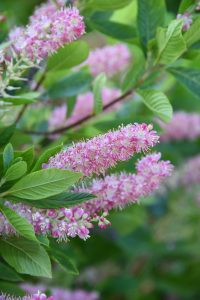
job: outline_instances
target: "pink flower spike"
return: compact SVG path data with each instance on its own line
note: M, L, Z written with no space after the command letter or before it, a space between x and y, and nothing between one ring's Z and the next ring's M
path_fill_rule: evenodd
M136 153L146 151L157 143L159 138L156 132L152 130L152 125L140 124L134 123L136 124L131 124L124 127L120 127L117 131L111 131L103 135L98 136L84 142L80 142L70 147L51 158L47 164L42 167L47 168L58 168L82 172L84 175L89 176L93 174L98 174L105 173L105 170L111 167L114 167L118 161L124 161L129 159Z

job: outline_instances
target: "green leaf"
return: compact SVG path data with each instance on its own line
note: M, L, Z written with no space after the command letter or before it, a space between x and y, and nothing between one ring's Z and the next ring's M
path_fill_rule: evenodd
M54 196L35 201L35 200L22 199L17 197L9 196L7 196L7 199L15 203L19 203L21 202L34 207L44 209L55 209L59 208L70 207L96 198L96 196L92 194L86 193L79 193L65 192Z
M63 252L57 248L53 247L52 248L52 243L51 246L50 250L51 256L62 268L67 274L75 275L79 275L79 272L73 260L70 258Z
M185 13L187 9L195 4L194 1L195 0L182 0L180 4L178 12L182 14L183 13Z
M106 20L99 17L97 19L96 14L95 14L88 20L87 21L87 25L88 23L89 27L100 32L104 34L112 37L119 40L126 42L133 42L137 35L136 33L136 29L132 26L131 26L124 24L119 23L112 21Z
M37 235L37 238L40 243L41 244L45 246L45 247L49 247L49 238L48 240L47 236L41 235Z
M65 97L75 96L86 91L89 87L92 80L92 76L87 72L81 71L79 72L73 73L68 75L56 82L49 88L48 93L51 98L54 99Z
M0 279L3 279L4 280L16 282L21 281L23 280L18 274L16 271L6 264L0 261Z
M4 178L7 180L5 181L10 181L18 179L24 175L27 171L27 166L26 162L22 161L20 161L10 166L6 172Z
M184 39L188 47L189 47L200 40L200 29L199 31L200 25L200 17L199 17L195 19L188 30L186 31L184 35Z
M24 151L16 151L14 152L14 156L15 158L22 157L23 161L25 161L27 163L28 169L31 167L34 159L34 147L31 147L29 148Z
M16 231L18 233L25 238L32 240L37 242L37 239L36 239L34 230L32 225L28 222L26 218L20 216L13 210L7 206L0 204L0 210L4 216L5 216L8 221L13 227Z
M86 0L86 7L90 7L95 9L96 10L114 10L122 8L128 5L133 0L102 0Z
M145 67L145 58L143 52L140 47L134 46L133 47L133 55L134 59L133 63L130 67L126 75L122 84L122 88L123 92L125 92L134 87L135 84L140 76L144 71Z
M164 93L154 90L139 90L138 93L142 98L142 100L147 107L157 115L165 122L169 122L171 120L173 111L172 108L172 107L168 99Z
M29 240L22 238L8 238L4 240L0 240L0 252L5 261L15 269L18 273L22 274L26 274L34 276L41 276L51 278L51 265L50 260L45 250L39 244Z
M13 185L11 189L6 192L8 195L10 194L20 198L31 200L37 200L45 198L61 193L79 180L83 175L80 173L66 170L50 168L51 169L45 169L32 173L31 173L24 177L15 184Z
M63 144L62 144L60 145L59 145L55 147L48 149L42 153L42 154L38 159L32 170L32 172L34 172L41 169L43 163L47 163L50 157L53 156L59 152L60 152L63 147Z
M161 63L162 64L168 64L172 63L178 59L186 50L186 44L182 35L182 29L183 21L181 20L173 20L169 25L167 29L162 28L158 28L156 38L158 49L158 53L157 62Z
M36 92L30 92L28 93L15 96L10 96L5 98L5 96L2 100L5 102L8 102L13 104L14 105L30 104L36 102L36 99L39 97L40 93Z
M14 158L14 153L12 145L10 144L11 143L7 144L3 152L3 161L4 169L7 169L11 164Z
M102 88L105 86L106 82L106 77L104 73L100 73L95 79L93 83L93 87L94 103L94 113L97 114L101 112L102 112L103 108L102 95Z
M77 41L60 48L57 52L48 58L47 65L47 71L55 71L72 68L73 67L80 64L81 63L87 59L89 52L89 48L86 42L82 41Z
M187 68L183 67L179 67L175 68L176 67L172 67L167 69L179 82L195 95L199 98L200 98L200 70L196 69Z
M8 143L12 136L15 130L15 125L10 125L12 126L4 127L0 128L0 147L3 146Z
M137 0L138 6L138 13L137 20L140 37L141 41L143 45L147 46L149 41L155 37L157 27L163 25L165 20L165 1L163 0Z

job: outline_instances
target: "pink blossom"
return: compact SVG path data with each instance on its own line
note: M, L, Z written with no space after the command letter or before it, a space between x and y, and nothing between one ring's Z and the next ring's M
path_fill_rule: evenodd
M70 118L67 118L67 105L65 104L61 106L55 108L50 117L49 122L49 127L51 130L65 126L73 124L87 116L91 115L93 113L94 103L94 97L92 92L87 92L83 94L82 94L77 97L75 106L71 115ZM115 88L110 88L104 87L102 90L102 101L104 106L108 104L121 95L121 91Z
M25 283L20 286L26 291L26 292L31 294L36 292L38 288L44 292L46 289L50 290L54 300L98 300L99 298L98 292L88 291L80 289L73 290L65 289L58 287L49 287L38 285L34 285Z
M90 192L97 195L97 199L92 200L85 203L81 205L85 210L93 213L94 214L100 211L106 212L114 208L123 208L125 205L137 202L143 197L148 195L158 188L163 178L170 176L172 172L173 168L169 161L159 161L161 156L162 155L159 153L148 155L137 162L136 167L137 173L135 174L129 173L131 174L122 173L119 175L115 175L115 174L107 176L103 179L94 179L90 187L86 189L81 189L80 191Z
M161 140L163 141L178 140L182 140L184 139L189 140L193 140L199 136L200 136L200 114L194 113L190 113L179 111L181 112L178 112L174 113L173 117L170 123L164 123L160 121L158 121L160 126L163 130L164 132L161 136Z
M28 58L33 61L40 62L44 58L52 54L57 51L60 47L75 40L83 35L85 31L85 27L82 15L81 17L77 8L73 8L57 7L51 0L36 9L33 15L30 19L29 24L25 27L19 27L15 28L10 32L9 37L13 44L14 48L18 54L20 54Z
M136 153L146 151L157 143L159 138L156 132L152 130L152 125L140 124L134 123L120 128L116 131L111 131L103 135L98 136L84 142L80 142L62 151L53 157L51 157L48 163L43 166L45 168L57 168L83 172L84 175L89 176L93 174L99 174L104 173L106 169L115 166L118 161L124 161L129 159Z
M183 19L184 23L183 21L183 25L182 29L183 31L187 31L190 27L190 25L191 25L193 21L191 17L190 18L190 14L186 12L187 13L182 14L178 14L177 17L177 19Z
M105 73L108 77L111 77L116 74L123 71L127 68L129 64L131 59L131 55L127 46L123 44L115 44L117 45L107 46L102 47L104 48L99 48L92 51L91 52L85 64L88 64L91 72L93 76L97 76L101 73Z
M87 192L95 194L97 198L88 201L82 204L70 208L52 209L37 209L26 206L22 204L12 204L9 202L4 203L16 211L20 215L26 218L33 226L36 234L49 235L60 240L66 240L70 237L72 238L77 236L80 238L85 240L90 237L90 230L95 222L101 228L105 228L111 224L107 218L109 210L119 208L123 208L126 204L136 203L143 197L147 196L157 189L162 182L164 178L170 176L173 168L169 161L160 161L161 154L156 154L147 155L137 162L136 167L136 174L129 173L131 174L122 173L118 175L114 175L107 176L103 179L94 179L88 187L76 188L75 191L82 192ZM0 214L0 235L15 235L16 233L13 227L8 222L2 214Z

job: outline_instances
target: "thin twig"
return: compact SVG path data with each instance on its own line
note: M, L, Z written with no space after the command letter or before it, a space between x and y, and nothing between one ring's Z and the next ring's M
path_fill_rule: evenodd
M46 136L55 134L59 134L65 131L76 127L87 121L96 115L93 114L91 114L81 119L74 123L52 131L45 131L41 132L39 131L35 131L23 130L24 133L36 135L42 135ZM126 92L126 93L115 99L111 102L103 107L103 111L104 111L115 104L126 98L133 93L133 90L130 90Z

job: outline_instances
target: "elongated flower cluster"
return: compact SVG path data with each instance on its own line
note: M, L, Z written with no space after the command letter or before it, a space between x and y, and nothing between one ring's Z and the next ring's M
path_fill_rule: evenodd
M150 194L159 187L160 183L163 178L170 176L173 168L169 161L160 161L161 155L159 152L154 154L148 155L137 162L136 167L137 174L131 174L122 173L119 175L114 175L107 176L103 179L94 179L92 185L87 189L81 189L81 191L86 191L97 195L97 199L85 203L81 205L84 209L89 211L95 214L101 211L105 212L110 210L114 208L123 208L125 205L137 202L141 198Z
M188 113L180 111L181 112L178 112L174 113L173 117L170 123L167 124L160 121L159 122L160 127L164 130L164 132L161 136L161 140L163 141L178 140L193 140L198 137L200 136L200 114L194 113Z
M60 288L53 287L47 287L43 285L34 285L25 283L20 286L28 293L31 294L35 293L38 289L43 292L48 289L51 293L53 297L54 300L98 300L99 298L99 296L97 292L91 292L84 290L80 289L76 290L72 290Z
M17 53L23 56L28 58L33 61L40 62L44 58L50 55L58 50L62 46L75 40L83 35L85 31L85 27L82 16L80 16L78 8L65 8L63 5L65 1L59 1L57 5L52 1L50 1L36 9L33 15L30 19L29 24L25 27L18 27L14 29L10 32L9 38L13 43L14 48Z
M49 120L49 128L52 130L61 127L73 124L77 122L87 116L92 114L93 113L94 103L94 97L92 92L88 92L83 94L82 94L77 97L75 106L71 115L70 118L67 118L67 105L65 104L59 107L55 108ZM114 88L110 88L104 87L102 90L102 101L104 106L108 104L121 95L121 94L120 90Z
M182 29L183 31L187 31L190 27L190 25L191 25L193 21L189 13L185 12L184 14L179 14L177 15L177 19L182 19L183 21L183 25Z
M105 134L93 138L85 142L80 142L59 153L54 157L50 158L49 162L42 167L47 168L57 168L83 172L84 175L89 176L93 174L97 174L104 173L106 169L115 166L118 161L124 161L129 159L136 153L146 151L157 143L159 138L156 132L152 130L152 125L140 124L136 124L125 126L116 131L111 131Z
M26 218L33 226L36 233L37 234L49 235L60 240L65 240L69 237L73 237L78 236L82 239L87 239L90 235L90 230L95 222L101 229L106 227L111 224L107 219L108 211L117 208L123 208L125 205L138 202L140 198L148 195L158 188L164 178L170 176L173 168L169 161L160 161L161 154L156 154L148 155L137 162L136 166L137 174L129 174L123 173L119 175L113 175L107 176L103 179L96 179L86 188L82 188L76 189L76 191L94 193L98 197L82 204L71 208L53 209L46 210L42 209L37 210L33 208L20 204L12 204L8 202L5 204L15 210L18 214ZM0 235L11 235L16 234L14 230L2 214L0 214Z
M104 46L106 47L96 49L91 52L86 62L89 66L91 72L93 76L97 76L101 73L105 73L108 77L111 77L116 74L120 72L125 70L128 66L130 62L131 58L131 55L127 46L123 44L116 44L118 45L108 46Z

